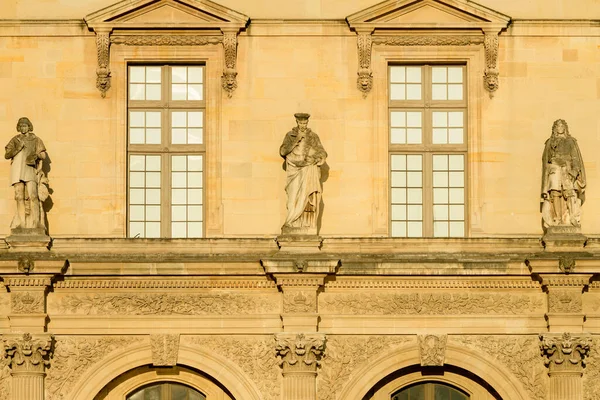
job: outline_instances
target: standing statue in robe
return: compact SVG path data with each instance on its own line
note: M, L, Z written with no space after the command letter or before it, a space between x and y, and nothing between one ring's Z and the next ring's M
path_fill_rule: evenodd
M291 131L287 133L280 148L280 154L285 160L287 176L286 190L287 196L287 216L281 232L287 234L317 234L317 221L322 191L321 174L320 167L325 163L327 154L323 147L317 134L307 127L310 115L305 113L294 113L297 124Z
M586 178L583 160L576 140L570 135L566 121L558 119L553 124L551 137L546 141L542 159L542 186L541 190L542 216L544 230L553 226L565 226L580 227L581 207L585 199Z
M11 223L11 229L45 229L45 218L42 203L48 196L48 180L42 169L42 160L46 158L46 151L43 141L33 133L33 126L28 118L24 117L18 120L17 127L19 134L13 137L5 147L5 158L11 160L10 184L14 187L17 212Z

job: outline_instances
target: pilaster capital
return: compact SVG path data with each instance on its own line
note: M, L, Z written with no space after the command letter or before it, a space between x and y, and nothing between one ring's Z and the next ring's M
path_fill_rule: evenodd
M45 366L48 366L54 350L54 336L49 334L32 335L28 332L21 335L8 335L3 338L3 346L5 355L10 361L10 367L13 373L24 372L32 372L43 373Z
M316 374L317 367L320 365L320 361L324 355L325 349L326 338L324 334L306 334L302 333L294 334L284 334L275 334L276 348L276 354L279 360L279 364L283 369L284 374L288 372L305 373L309 373Z
M591 342L591 337L587 335L572 336L569 332L560 334L552 334L540 335L541 344L540 345L541 354L544 358L544 363L549 369L549 374L559 373L574 374L583 374L582 368L585 366L585 359L589 354Z

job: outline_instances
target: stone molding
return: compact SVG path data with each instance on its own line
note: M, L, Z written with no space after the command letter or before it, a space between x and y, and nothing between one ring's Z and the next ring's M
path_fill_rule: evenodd
M10 288L17 287L39 288L43 288L47 287L51 285L51 278L47 276L42 277L28 276L12 276L8 277L4 276L4 284Z
M150 340L152 356L152 362L153 366L175 366L177 363L179 348L180 337L179 334L150 334Z
M579 288L583 289L584 287L589 285L590 281L591 275L572 276L558 275L542 275L542 285L551 288L560 287L569 288Z
M484 43L484 37L471 35L413 35L391 36L380 36L378 35L373 37L373 44L391 46L457 46L480 45Z
M62 281L56 282L53 288L60 289L162 289L276 289L276 283L266 280L231 280L175 279L171 280L161 279L154 280L150 279L96 280L87 280L70 279Z
M144 35L120 35L116 34L110 38L110 43L114 44L132 46L197 46L215 44L223 43L223 37L215 35L158 35L154 34Z
M50 358L52 357L54 345L54 336L46 334L33 336L29 333L25 333L21 336L16 336L6 335L3 340L3 344L5 356L10 360L10 367L13 373L29 372L38 373L43 373L46 366L50 365Z
M425 335L417 335L418 339L420 354L421 366L442 366L444 365L447 340L447 335L445 334L441 335L427 334Z
M276 280L278 286L282 287L311 288L317 288L323 285L325 275L320 275L306 276L302 274L289 275L285 275L275 274L274 276Z
M326 339L324 334L306 334L302 333L294 334L275 334L276 345L275 349L279 364L283 369L284 376L287 372L312 373L316 374L317 368L320 364L321 360L324 355Z
M540 335L541 344L540 345L541 354L544 359L544 365L549 368L549 374L558 373L583 373L583 368L586 363L585 359L588 355L592 341L591 336L586 335L573 336L566 332L561 335L554 334L548 334Z
M433 279L429 280L420 279L416 280L401 279L397 280L385 280L338 280L331 282L325 284L326 289L540 289L541 285L539 282L530 280L454 280L450 279L440 280Z

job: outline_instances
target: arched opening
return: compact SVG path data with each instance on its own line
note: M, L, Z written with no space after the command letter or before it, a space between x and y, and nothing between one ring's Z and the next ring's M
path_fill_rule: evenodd
M183 384L172 382L158 382L136 389L130 394L126 396L126 400L206 400L206 397L200 392L193 388Z
M427 382L423 383L418 383L401 389L392 395L391 400L469 400L470 396L456 388L447 384L436 382Z

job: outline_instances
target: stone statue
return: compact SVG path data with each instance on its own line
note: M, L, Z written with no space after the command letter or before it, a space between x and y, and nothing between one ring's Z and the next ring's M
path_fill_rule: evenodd
M322 188L320 167L325 163L327 154L323 147L317 134L311 131L307 126L310 115L305 113L295 113L297 126L287 133L280 148L280 154L285 160L285 167L287 174L286 192L287 196L287 217L282 229L282 234L317 234L317 220L321 198Z
M33 133L33 126L28 118L24 117L18 120L17 127L19 134L13 137L5 147L5 159L11 159L10 183L14 187L17 206L17 212L11 223L11 229L26 229L45 230L45 221L42 203L48 196L48 180L42 169L42 160L46 158L46 151L43 141Z
M545 230L554 226L572 227L579 228L580 224L581 207L585 198L586 179L584 166L581 154L576 140L570 135L566 121L558 119L553 124L551 137L546 141L542 159L542 183L541 194L543 226Z

